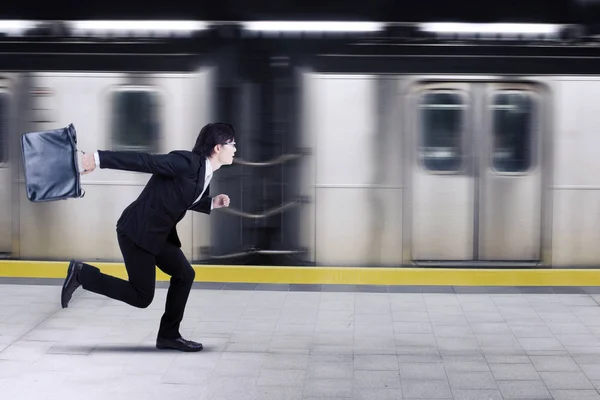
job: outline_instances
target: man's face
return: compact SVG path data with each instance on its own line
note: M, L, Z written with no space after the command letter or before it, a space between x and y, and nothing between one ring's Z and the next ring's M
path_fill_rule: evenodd
M219 147L221 147L219 154L219 161L220 163L225 165L232 164L234 155L237 150L235 141L232 140L227 143L223 144Z

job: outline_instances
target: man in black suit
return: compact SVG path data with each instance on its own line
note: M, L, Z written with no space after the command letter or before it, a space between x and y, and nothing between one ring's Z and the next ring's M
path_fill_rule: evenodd
M202 128L192 151L180 150L158 155L136 152L97 151L93 154L84 154L82 162L85 175L97 167L121 170L151 173L152 176L138 198L125 209L117 223L118 240L129 278L128 282L102 273L97 267L75 260L70 262L61 295L62 308L67 307L74 291L80 286L87 290L142 308L148 307L153 300L155 287L155 265L171 277L164 313L161 319L156 344L158 349L174 349L184 351L202 351L202 344L187 340L180 336L179 329L190 290L195 277L195 272L181 250L181 245L175 226L189 210L210 214L212 209L229 206L230 198L223 193L213 198L209 197L209 184L213 173L223 165L231 164L236 151L234 130L231 125L222 123L211 123Z

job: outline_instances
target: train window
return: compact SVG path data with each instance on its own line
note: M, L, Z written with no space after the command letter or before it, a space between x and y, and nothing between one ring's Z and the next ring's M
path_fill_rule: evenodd
M492 106L493 118L493 153L492 158L493 168L499 172L523 172L529 169L532 163L532 152L533 111L534 107L532 95L523 91L502 91L495 94Z
M5 163L8 158L8 106L8 96L6 93L0 92L0 164Z
M114 150L129 151L141 151L153 153L158 152L158 147L160 135L160 122L159 93L151 89L143 88L123 88L113 92L112 101L112 147Z
M456 172L460 170L462 165L462 134L464 127L464 113L467 106L462 96L456 91L441 91L437 90L428 92L423 95L419 106L420 110L421 129L420 136L420 157L422 165L429 171L450 172Z

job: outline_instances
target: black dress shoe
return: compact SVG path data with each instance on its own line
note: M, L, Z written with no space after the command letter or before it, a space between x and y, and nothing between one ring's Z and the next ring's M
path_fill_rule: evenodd
M171 339L161 338L157 338L156 345L157 349L172 349L187 352L197 352L202 350L203 348L202 344L181 338Z
M72 260L69 265L64 283L62 288L61 297L61 302L62 308L67 308L68 304L71 299L73 293L81 284L79 279L79 275L83 265L83 263Z

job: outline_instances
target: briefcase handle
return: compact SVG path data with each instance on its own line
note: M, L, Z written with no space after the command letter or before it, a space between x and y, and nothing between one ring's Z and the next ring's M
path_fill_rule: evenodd
M80 197L81 198L83 198L85 195L85 191L81 186L80 184L80 188L82 193ZM85 154L85 152L81 150L77 149L76 152L82 152L80 153ZM78 179L80 179L80 174L78 170Z
M67 127L68 135L76 152L75 159L75 164L77 172L76 177L78 185L81 191L81 196L80 194L79 198L83 198L85 195L85 190L81 187L80 178L81 176L79 170L77 156L77 152L81 151L84 155L85 153L77 148L77 140L74 132L74 128L73 124L69 124Z

